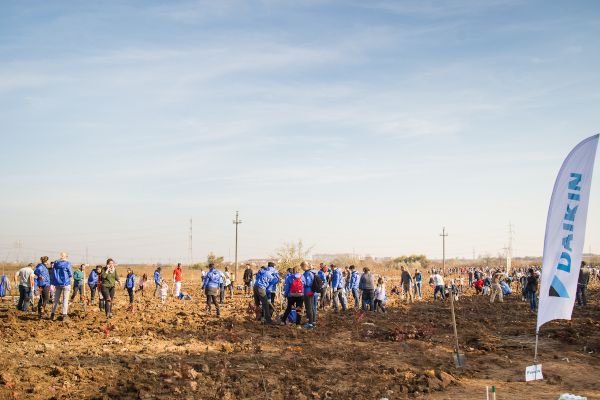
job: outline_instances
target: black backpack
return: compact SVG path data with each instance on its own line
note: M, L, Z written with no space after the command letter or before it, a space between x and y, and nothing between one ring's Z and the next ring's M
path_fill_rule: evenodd
M314 276L313 282L311 286L311 290L316 293L320 293L324 286L324 283L321 277L317 274L313 273L313 278Z

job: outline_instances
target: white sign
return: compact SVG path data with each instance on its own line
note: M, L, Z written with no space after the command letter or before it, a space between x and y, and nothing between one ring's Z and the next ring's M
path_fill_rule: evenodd
M526 381L540 380L543 379L542 370L542 364L538 364L540 365L535 365L526 367Z
M562 166L557 177L550 202L545 235L541 282L539 296L539 306L537 320L537 331L546 322L556 319L565 319L570 320L576 295L577 284L582 258L590 191L594 162L598 143L599 135L595 135L581 142L569 153Z

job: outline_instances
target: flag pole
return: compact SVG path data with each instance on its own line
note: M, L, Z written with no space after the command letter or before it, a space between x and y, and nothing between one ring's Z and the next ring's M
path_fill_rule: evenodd
M537 360L538 344L539 330L536 330L536 336L535 347L534 360L534 364L537 365Z

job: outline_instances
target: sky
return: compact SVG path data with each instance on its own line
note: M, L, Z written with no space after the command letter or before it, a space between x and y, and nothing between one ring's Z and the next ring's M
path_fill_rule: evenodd
M354 253L385 257L423 253L432 259L442 258L442 228L446 228L446 258L463 258L504 252L513 224L513 257L542 256L546 218L553 185L564 158L576 144L600 131L600 2L588 1L309 1L223 1L0 2L0 261L15 261L15 241L21 242L21 261L68 252L72 261L98 264L110 257L121 263L188 262L191 217L193 262L204 261L209 253L235 260L235 211L240 217L238 259L265 258L285 242L301 240L314 253ZM585 248L600 255L600 176L592 182Z

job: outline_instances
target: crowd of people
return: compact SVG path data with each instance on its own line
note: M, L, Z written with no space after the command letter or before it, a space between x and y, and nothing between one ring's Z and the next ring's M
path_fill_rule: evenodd
M322 263L316 268L304 261L282 273L275 268L275 263L270 262L255 272L248 263L243 274L243 284L235 288L243 291L245 297L253 297L255 306L263 311L260 318L268 325L291 324L307 329L315 328L317 311L323 311L330 307L336 312L348 310L350 295L354 302L353 307L360 310L386 313L388 278L372 272L367 266L360 271L353 265L342 267ZM536 311L541 266L513 268L508 274L502 267L452 268L441 271L434 267L429 270L428 284L433 290L433 300L444 300L451 294L456 301L469 288L475 289L475 295L489 295L491 304L497 299L502 303L505 296L520 292L521 301L528 301L530 311ZM62 253L58 261L52 262L44 255L37 266L30 264L15 273L14 282L19 291L18 310L26 312L34 298L38 298L37 313L40 318L47 316L47 306L51 307L49 318L55 320L58 313L62 314L62 321L68 321L68 308L75 301L81 301L81 305L86 305L86 289L84 285L86 267L83 263L74 272L66 253ZM113 260L109 258L105 265L99 265L92 269L86 279L92 305L96 305L95 297L98 292L98 308L105 312L107 318L111 318L116 286L122 287L128 294L130 308L134 303L135 294L144 297L149 278L145 274L136 282L136 274L128 267L124 285L122 285ZM206 297L206 311L210 315L214 306L217 317L221 315L220 305L224 302L226 294L233 298L235 278L226 266L222 272L213 264L208 264L208 271L201 270L202 282L202 295ZM406 303L423 299L423 273L415 268L412 274L406 266L402 266L399 283L391 286L389 296L401 296ZM587 304L586 292L589 281L600 281L600 270L596 267L589 267L582 261L577 289L577 302L581 307ZM155 284L154 296L159 296L163 305L169 296L169 285L162 275L162 267L157 267L152 278ZM192 300L190 295L181 291L183 272L182 267L179 263L173 271L171 297ZM285 302L285 311L277 319L273 319L276 299ZM4 275L0 281L0 298L10 289L10 281ZM307 323L300 325L304 316Z

